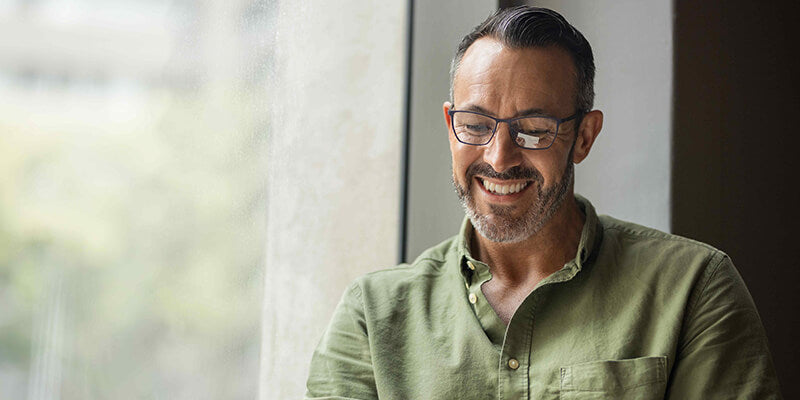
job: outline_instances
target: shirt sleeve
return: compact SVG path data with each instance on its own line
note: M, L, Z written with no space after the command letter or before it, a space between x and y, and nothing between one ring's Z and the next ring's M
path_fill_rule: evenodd
M354 399L365 400L378 398L373 371L361 290L356 282L346 291L336 309L330 323L313 355L307 385L306 399Z
M672 399L781 399L778 382L770 354L764 329L752 299L742 279L728 257L721 253L712 258L690 301L666 397Z

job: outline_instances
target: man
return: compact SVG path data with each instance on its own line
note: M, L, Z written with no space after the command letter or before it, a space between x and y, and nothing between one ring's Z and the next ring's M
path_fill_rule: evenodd
M704 244L596 214L589 201L573 194L573 165L586 159L602 127L603 113L592 109L594 67L591 49L585 38L556 12L540 8L523 7L499 11L463 39L453 60L451 98L443 107L453 161L453 182L467 214L460 234L427 251L411 264L368 274L349 286L313 358L306 398L393 399L649 399L781 398L764 333L755 306L728 256Z

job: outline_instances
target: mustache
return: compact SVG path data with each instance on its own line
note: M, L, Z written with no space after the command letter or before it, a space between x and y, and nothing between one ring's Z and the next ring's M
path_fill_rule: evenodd
M476 175L480 175L489 178L501 180L531 180L541 184L543 183L543 178L540 172L534 168L524 168L517 166L511 168L501 173L495 171L488 163L482 162L472 164L468 167L465 173L468 182L472 180Z

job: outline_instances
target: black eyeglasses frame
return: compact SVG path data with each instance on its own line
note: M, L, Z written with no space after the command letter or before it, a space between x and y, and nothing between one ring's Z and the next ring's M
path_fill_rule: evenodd
M496 134L497 128L502 121L509 126L509 133L513 142L519 147L528 150L547 150L555 143L559 133L561 124L575 119L584 114L584 112L579 111L567 117L560 119L553 117L541 115L530 115L504 119L497 118L487 114L475 111L450 109L448 113L450 117L450 121L451 129L455 137L459 142L467 145L478 146L488 145ZM518 120L528 118L540 118L552 120L556 123L556 132L552 142L547 147L537 148L533 148L521 146L516 140L517 133L512 127L511 123ZM491 119L495 121L494 129L490 137L485 143L470 143L462 141L455 132L455 126L452 122L456 113L468 113L483 116Z

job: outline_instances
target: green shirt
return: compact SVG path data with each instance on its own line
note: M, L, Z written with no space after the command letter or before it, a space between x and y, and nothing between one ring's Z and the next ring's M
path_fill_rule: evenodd
M489 305L480 286L491 278L491 267L472 257L468 247L472 226L466 219L460 234L426 251L413 263L367 274L354 282L345 293L312 359L305 398L340 399L769 399L781 398L765 335L753 301L729 257L708 245L597 214L587 200L577 197L586 217L576 257L544 280L525 299L506 326Z

